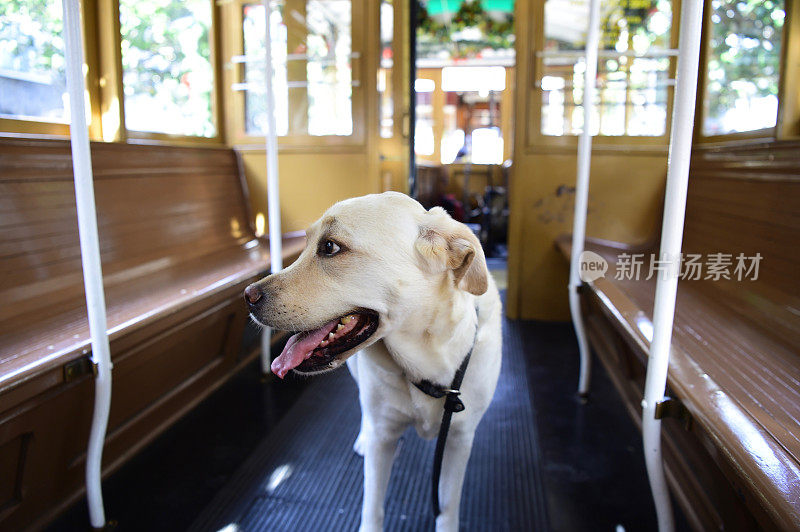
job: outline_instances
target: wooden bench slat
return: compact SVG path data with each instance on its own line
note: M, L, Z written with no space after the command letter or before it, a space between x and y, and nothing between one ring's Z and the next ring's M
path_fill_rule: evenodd
M268 244L264 243L237 258L226 253L208 255L183 266L180 276L169 270L154 273L136 282L119 284L107 290L108 321L111 338L117 336L121 330L144 326L172 308L179 308L194 299L228 289L264 272L269 262ZM69 361L88 348L89 340L85 306L82 301L74 299L69 303L53 309L49 315L30 313L0 323L0 353L16 353L13 357L0 358L0 392L13 383ZM287 259L296 257L305 246L305 239L301 237L284 240L284 254ZM40 362L41 353L48 353L50 358Z
M680 287L676 308L674 335L673 340L678 347L689 353L712 379L770 432L774 433L776 441L785 446L796 460L800 460L800 367L797 363L797 355L753 325L719 304L715 294L704 293L687 282ZM616 281L620 287L640 309L652 309L654 300L654 283ZM648 318L652 319L651 312L646 312Z
M779 337L771 335L750 320L727 308L720 301L719 293L700 283L686 281L680 283L677 297L673 340L677 345L697 358L699 363L718 384L740 402L754 407L759 404L767 418L779 419L786 430L781 432L792 440L791 452L800 463L800 368L797 352L783 344ZM595 281L593 289L607 291L613 286L615 298L625 297L636 311L636 316L624 316L635 324L636 318L642 315L651 321L654 302L655 281L618 280L613 278ZM609 272L615 271L618 251L589 243L586 248L601 255L609 262ZM741 377L754 384L752 388L742 387ZM570 245L565 242L561 249L568 251ZM649 340L644 343L645 353L649 348ZM645 264L643 272L649 267Z

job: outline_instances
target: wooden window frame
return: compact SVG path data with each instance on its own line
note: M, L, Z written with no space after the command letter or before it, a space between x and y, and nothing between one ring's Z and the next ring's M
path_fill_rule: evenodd
M776 135L778 139L800 139L800 0L786 0L786 23L784 27L784 43L779 84L779 101Z
M542 89L536 85L540 75L544 71L543 59L537 54L544 49L545 0L533 0L527 20L530 28L529 42L520 44L527 47L524 53L517 53L518 58L530 57L531 74L525 88L527 95L525 101L527 108L524 113L517 113L517 117L524 117L526 122L515 127L525 127L525 149L526 153L548 152L573 153L577 148L579 135L546 135L541 132L542 102ZM665 130L661 136L643 136L621 135L617 136L599 135L593 136L593 150L600 151L665 152L668 148L672 119L672 112L674 97L674 87L666 87L667 94ZM679 41L681 0L672 0L672 13L670 43L670 48L676 49ZM677 62L675 57L671 57L667 73L671 79L675 79Z
M703 123L706 115L705 102L707 91L708 62L710 54L711 20L711 0L704 0L703 22L695 115L694 142L702 144L723 144L739 141L786 139L800 139L800 74L788 65L800 65L800 0L785 0L784 8L786 16L783 28L781 59L779 64L778 97L778 108L775 126L756 130L710 135L703 134Z
M224 138L224 125L221 95L218 89L221 76L219 59L220 39L219 9L214 0L208 0L212 7L210 58L214 74L214 84L212 90L212 119L217 133L212 137L189 136L127 130L125 126L125 107L122 80L123 76L119 11L119 0L86 0L81 2L85 61L87 66L86 83L91 113L89 128L90 138L97 141L189 145L222 145ZM69 137L69 123L16 119L0 119L0 132L5 136L28 135L38 137Z
M115 85L103 98L104 105L118 103L120 120L117 129L108 132L104 126L103 133L104 138L125 141L132 143L158 143L182 145L221 145L224 141L224 122L219 87L222 78L220 68L220 33L221 27L218 6L216 0L205 0L210 3L212 16L209 34L210 61L214 77L211 94L211 108L212 120L215 130L215 135L209 137L129 130L125 124L125 106L121 44L122 40L120 24L119 0L96 0L106 6L102 13L106 19L100 21L99 28L112 28L112 31L106 31L99 41L102 50L107 49L114 50L114 60L100 65L102 78L112 80Z
M366 148L367 116L367 104L370 100L367 96L367 89L374 88L374 84L365 79L367 54L366 45L368 41L365 32L370 30L367 18L367 0L351 0L351 52L359 52L359 56L351 60L352 81L359 81L358 85L352 87L351 103L353 128L351 135L329 135L323 136L301 135L287 135L278 137L279 151L329 151L333 152L362 151ZM224 59L221 92L224 96L226 112L225 121L227 143L245 149L262 149L265 139L264 135L251 135L246 132L245 115L245 91L234 91L232 85L244 81L244 64L231 62L232 56L240 56L244 54L243 37L243 7L248 4L257 4L259 0L229 0L222 6L223 32L222 55Z
M89 96L90 115L89 130L90 138L96 140L100 138L101 133L99 103L99 92L95 90L97 86L96 53L97 49L94 45L97 23L93 2L81 2L82 22L82 32L85 60L87 66L86 85ZM62 137L69 136L69 123L65 122L49 121L42 119L0 118L0 135L5 136Z

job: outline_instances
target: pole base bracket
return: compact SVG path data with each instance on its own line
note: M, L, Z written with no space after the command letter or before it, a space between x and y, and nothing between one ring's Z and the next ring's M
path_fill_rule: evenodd
M97 365L93 362L89 356L84 356L73 361L69 362L63 366L63 379L66 384L76 380L82 376L91 374L96 377L97 375Z
M671 418L681 421L686 430L691 430L693 419L690 412L688 410L679 399L671 397L665 397L664 399L656 403L654 416L656 419Z

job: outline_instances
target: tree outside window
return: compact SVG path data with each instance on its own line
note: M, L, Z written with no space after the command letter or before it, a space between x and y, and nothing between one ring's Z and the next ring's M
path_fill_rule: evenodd
M712 7L706 89L704 103L706 112L703 124L703 135L714 135L757 130L774 127L777 119L778 95L782 33L785 15L783 0L712 0Z
M122 45L123 82L125 101L125 123L128 130L184 135L211 137L216 134L212 112L212 93L214 80L209 37L212 21L210 0L187 0L180 2L169 0L120 0L120 17Z
M0 4L0 99L0 117L65 123L68 119L64 51L62 35L62 8L60 0L2 0Z

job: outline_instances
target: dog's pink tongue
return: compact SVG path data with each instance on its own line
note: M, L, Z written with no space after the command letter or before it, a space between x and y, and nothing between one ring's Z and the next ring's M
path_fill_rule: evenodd
M310 357L312 352L319 344L336 326L338 320L333 320L317 330L303 332L293 335L288 341L281 354L272 362L271 367L272 372L282 379L292 369L296 367L305 360Z

